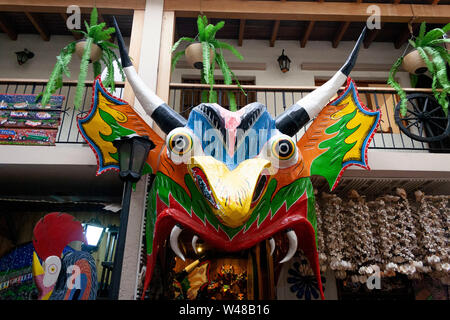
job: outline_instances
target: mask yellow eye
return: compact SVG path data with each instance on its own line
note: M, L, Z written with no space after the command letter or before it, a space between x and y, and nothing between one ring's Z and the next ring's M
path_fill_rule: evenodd
M182 156L192 150L193 144L193 140L190 134L186 133L188 132L179 131L174 133L169 137L168 142L168 147L170 151L177 155Z
M183 127L172 130L166 137L167 154L170 159L176 164L187 163L194 154L194 150L199 148L194 148L194 144L197 146L202 146L198 140L198 139L190 129Z
M295 154L296 150L296 146L293 140L285 138L281 138L276 140L272 142L272 152L274 156L281 160L288 160L292 158Z
M294 140L289 136L283 134L279 134L272 137L265 145L259 157L263 157L271 162L273 168L287 168L292 166L296 164L300 155L298 149Z

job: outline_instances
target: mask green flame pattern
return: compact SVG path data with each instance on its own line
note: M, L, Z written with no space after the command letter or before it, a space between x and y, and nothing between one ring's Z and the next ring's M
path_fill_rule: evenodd
M314 190L311 182L309 178L301 178L280 189L271 201L271 199L277 184L276 178L271 180L264 195L252 213L249 219L244 225L235 228L231 228L222 224L217 218L212 211L190 176L186 174L185 179L186 185L192 197L187 194L183 188L167 176L157 171L151 190L148 195L147 202L147 219L146 224L147 254L151 254L153 250L154 228L157 216L156 207L156 200L157 194L163 202L167 205L169 204L169 194L189 213L193 212L201 221L205 222L205 218L216 230L220 227L228 236L231 239L243 229L248 230L256 220L258 226L271 214L271 218L275 215L282 205L286 202L287 210L305 193L306 193L308 203L307 208L307 219L312 225L315 231L317 226L315 207Z
M336 123L325 130L325 134L333 134L337 132L337 135L320 143L319 148L328 150L316 158L311 165L311 175L319 175L325 177L331 189L340 173L343 167L343 160L346 154L357 143L349 144L345 143L345 139L357 130L359 126L349 130L347 127L348 122L356 115L357 111L356 109L355 111L344 116Z
M113 116L99 108L98 110L100 116L111 128L111 135L106 135L99 133L102 139L109 142L113 142L115 139L136 133L135 131L121 126ZM146 163L145 163L142 174L143 175L150 173L152 173L152 168ZM118 156L117 150L115 153L109 153L111 157L117 161L119 161ZM132 185L135 186L135 184Z

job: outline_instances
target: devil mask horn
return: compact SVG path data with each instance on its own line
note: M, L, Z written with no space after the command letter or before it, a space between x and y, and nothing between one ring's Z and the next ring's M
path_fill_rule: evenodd
M276 118L276 126L278 130L284 134L291 136L295 135L301 128L313 118L318 115L322 109L337 92L339 88L343 85L354 66L356 62L360 46L364 39L367 27L365 27L358 38L357 42L347 60L341 68L332 78L322 85L297 102Z
M136 97L148 115L154 120L164 133L168 134L172 129L179 127L184 127L187 121L179 114L171 108L147 86L137 73L136 70L132 64L125 46L124 41L116 20L113 16L113 21L117 36L121 59L121 62L123 69Z

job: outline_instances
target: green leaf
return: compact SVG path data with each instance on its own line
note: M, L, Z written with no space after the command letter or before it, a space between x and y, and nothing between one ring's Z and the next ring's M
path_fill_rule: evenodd
M171 50L172 53L176 50L181 43L181 42L186 41L191 43L196 41L195 40L195 39L190 37L181 37L173 46Z
M224 84L229 85L233 84L232 83L232 80L231 71L224 58L222 54L216 54L215 58L218 65L221 69L224 79Z
M42 95L42 99L41 103L44 105L48 104L48 103L52 94L62 87L62 79L63 73L70 77L70 74L67 66L70 62L73 54L75 50L75 46L76 42L72 42L62 49L56 59L56 62L53 70L50 76L43 94Z
M97 61L93 63L93 68L94 76L94 80L99 74L100 76L101 70L101 63Z
M177 63L181 57L185 55L185 50L181 51L180 51L176 53L175 53L172 59L171 67L171 71L173 72L175 68Z
M445 25L442 29L446 34L449 30L450 32L450 23L449 23Z
M108 49L105 51L108 51L110 56L111 56L114 61L116 61L116 64L115 64L119 69L120 75L121 73L122 81L125 81L126 76L125 75L122 66L122 64L120 63L118 58L114 51Z
M422 22L420 28L419 34L417 38L416 39L416 43L419 47L420 46L422 45L422 41L424 37L426 30L426 22Z
M447 91L450 90L450 84L447 75L447 69L445 60L442 58L439 52L430 47L425 47L424 49L427 54L432 57L432 61L434 65L435 69L435 73L438 80L443 89Z
M98 22L98 12L96 7L94 7L91 12L90 19L90 25L92 26L97 24Z
M205 27L207 24L208 23L204 23L204 18L206 19L206 18L199 15L197 19L197 23L198 31L199 41L202 42L206 40L205 37Z
M233 92L229 91L227 92L229 103L229 110L234 112L237 111L237 107L235 95Z
M90 31L90 27L89 24L85 21L84 22L86 28L86 32L88 35Z
M446 48L438 46L434 46L433 49L439 52L442 58L449 63L450 63L450 55Z
M427 66L427 67L431 74L435 73L434 72L434 66L430 59L429 59L428 55L427 55L422 47L418 47L416 48L419 54L425 62Z
M110 48L118 49L118 46L113 43L109 41L99 41L97 44L101 45L103 49Z
M203 70L205 79L205 83L210 84L209 80L210 70L210 63L211 65L210 56L210 47L208 43L206 42L201 42L202 46L203 62Z
M90 54L93 41L93 39L91 38L87 38L85 48L82 57L80 65L80 73L78 79L74 101L74 103L75 109L79 109L81 107L85 84L89 62Z
M220 41L217 40L213 43L216 48L225 49L231 51L235 56L241 60L243 60L243 56L231 45L227 43Z
M238 79L235 74L231 71L231 74L236 83L238 87L245 96L247 96L247 94L243 89L241 86L241 85Z
M433 41L428 42L427 46L434 46L438 45L442 43L450 43L450 39L446 39L440 38L442 39L431 40Z
M402 116L406 116L407 106L406 108L407 102L406 93L403 89L399 84L399 83L395 81L395 76L399 69L403 61L403 57L401 57L397 59L397 60L393 65L389 73L387 84L388 84L397 91L398 96L399 94L400 100L400 112Z
M210 42L210 38L212 33L213 33L214 27L214 25L208 24L210 25L206 26L205 31L205 39L202 41Z
M208 41L210 41L210 42L214 40L217 32L224 27L225 23L225 21L220 21L213 27L211 32L208 37Z
M427 46L429 45L431 41L434 41L441 38L445 33L442 29L438 28L436 28L434 29L429 31L424 37L421 42L421 45L422 47Z

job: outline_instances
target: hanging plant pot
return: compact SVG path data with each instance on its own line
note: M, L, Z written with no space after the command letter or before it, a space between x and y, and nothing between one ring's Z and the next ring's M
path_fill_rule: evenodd
M101 58L102 54L102 50L97 44L93 43L92 42L90 58L90 63L98 61ZM77 42L75 47L75 51L77 55L81 58L83 55L86 43L86 39L82 39Z
M187 47L185 51L186 59L189 65L190 65L197 69L202 69L203 67L203 55L202 44L200 43L193 43ZM210 57L213 57L214 52L211 48L210 51Z
M404 57L403 62L403 68L408 72L412 74L422 74L426 72L428 70L425 62L422 58L417 50L413 50Z

